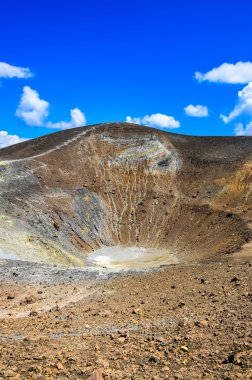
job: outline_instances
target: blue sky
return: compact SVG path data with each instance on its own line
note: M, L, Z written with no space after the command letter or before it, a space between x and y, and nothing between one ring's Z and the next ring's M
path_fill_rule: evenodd
M173 132L197 135L247 135L252 134L252 67L252 26L251 19L252 3L248 1L191 1L93 0L49 1L37 2L26 0L4 2L1 7L0 78L0 146L12 141L8 135L31 138L84 123L88 125L103 122L128 120L158 127ZM236 108L235 114L229 114ZM20 105L22 93L23 101Z

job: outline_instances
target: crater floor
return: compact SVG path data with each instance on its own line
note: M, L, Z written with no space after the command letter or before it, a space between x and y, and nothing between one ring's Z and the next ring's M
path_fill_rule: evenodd
M137 269L154 268L166 265L177 264L178 262L176 255L170 253L165 250L153 249L149 248L133 247L124 247L117 246L113 247L104 247L95 251L88 255L87 263L92 266L101 267L111 269Z

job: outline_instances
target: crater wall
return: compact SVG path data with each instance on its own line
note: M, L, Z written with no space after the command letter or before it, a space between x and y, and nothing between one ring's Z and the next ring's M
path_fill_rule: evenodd
M15 257L27 260L77 266L86 265L88 255L95 250L113 246L144 248L175 254L181 262L195 262L207 260L215 256L236 251L252 238L248 216L251 211L252 199L252 139L248 137L233 138L194 137L171 134L149 128L123 123L112 123L74 129L49 135L0 150L0 250Z

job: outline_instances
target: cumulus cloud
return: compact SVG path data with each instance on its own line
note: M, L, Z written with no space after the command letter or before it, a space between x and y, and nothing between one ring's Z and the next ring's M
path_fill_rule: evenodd
M206 73L202 73L198 72L195 73L195 78L199 81L205 81L221 83L240 84L245 84L252 81L252 62L237 62L236 64L224 63L218 67L214 68Z
M176 118L173 117L158 113L158 114L147 115L143 117L142 122L144 124L153 127L169 128L171 129L180 127L180 122L174 119Z
M180 122L176 120L173 116L163 115L165 114L156 113L158 114L145 115L144 117L140 117L132 118L131 116L127 116L126 118L126 122L144 125L151 127L157 128L168 129L172 129L179 128L180 126Z
M8 146L22 142L28 140L27 138L20 138L20 137L16 135L11 135L7 133L9 132L1 130L3 131L0 131L0 149Z
M0 62L0 78L29 78L33 76L29 68L20 67L14 66L4 62Z
M207 117L208 115L208 106L198 105L193 106L195 105L190 104L184 108L186 115L194 117Z
M32 126L43 126L47 117L49 113L49 103L46 101L41 99L37 91L33 90L29 86L25 86L22 93L20 102L16 111L16 116L20 117L27 125Z
M76 108L70 111L71 118L69 122L63 121L55 123L49 122L44 125L48 128L59 129L63 130L71 128L85 126L86 124L86 119L85 115L80 109Z
M126 118L126 122L128 123L137 124L141 124L141 119L138 117L132 118L131 116L127 116Z
M53 129L62 129L62 130L86 125L86 118L84 113L79 109L75 108L70 111L71 121L62 121L54 123L48 120L49 111L50 103L40 98L39 93L35 90L31 89L29 86L25 86L22 93L20 102L16 111L16 115L24 121L27 125L32 126L40 127L42 126Z
M231 112L227 116L223 115L220 115L221 119L226 123L228 123L236 118L242 114L247 114L252 115L252 82L251 82L246 86L242 89L242 90L238 92L238 102L237 104Z
M252 136L252 122L249 123L244 127L242 123L238 123L235 128L234 132L236 136Z

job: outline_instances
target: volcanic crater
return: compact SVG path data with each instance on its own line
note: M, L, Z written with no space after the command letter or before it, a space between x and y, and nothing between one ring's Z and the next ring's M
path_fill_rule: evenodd
M173 264L192 264L206 262L222 255L244 249L251 243L252 195L252 137L197 137L175 134L127 123L106 123L54 133L2 149L0 153L0 258L22 260L66 267L104 267L112 269L141 269Z

